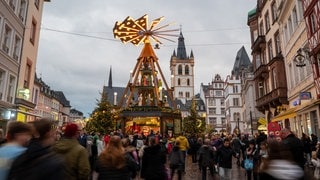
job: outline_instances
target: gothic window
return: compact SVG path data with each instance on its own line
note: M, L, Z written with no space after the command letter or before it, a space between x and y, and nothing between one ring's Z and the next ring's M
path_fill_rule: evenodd
M182 75L182 65L178 65L178 75Z
M187 85L190 86L190 79L188 77L187 81Z
M190 92L186 92L186 98L190 98Z
M178 79L178 83L179 87L181 85L181 81L179 77Z
M185 75L189 75L189 66L187 64L185 67Z

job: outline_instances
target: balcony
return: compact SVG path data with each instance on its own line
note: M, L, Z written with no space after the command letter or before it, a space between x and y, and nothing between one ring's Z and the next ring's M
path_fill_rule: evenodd
M251 49L253 50L251 51L261 51L261 49L265 49L266 45L265 36L263 35L259 35L255 41L252 45Z
M275 89L270 92L262 97L256 100L257 106L257 107L259 110L260 111L264 111L264 110L269 108L270 107L275 107L279 105L286 104L288 104L287 92L287 88L285 87L282 87Z
M255 70L254 75L254 79L261 79L259 78L263 79L267 79L269 75L268 66L269 65L265 65L263 64L261 65Z

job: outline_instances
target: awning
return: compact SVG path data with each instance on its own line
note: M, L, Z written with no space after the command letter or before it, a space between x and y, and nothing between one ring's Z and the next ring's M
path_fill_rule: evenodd
M283 120L294 117L297 115L295 111L296 111L297 107L293 107L295 108L291 108L285 111L274 117L271 121L272 122L276 122L282 120Z

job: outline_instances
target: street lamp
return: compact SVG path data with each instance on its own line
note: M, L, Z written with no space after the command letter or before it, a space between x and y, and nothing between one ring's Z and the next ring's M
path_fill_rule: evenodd
M240 136L240 127L239 123L240 125L239 118L238 116L237 120L238 128L238 132Z
M251 129L251 133L253 137L253 125L252 112L250 108L250 115Z
M306 60L309 60L309 53L310 53L308 49L305 46L304 48L300 48L297 50L297 54L294 58L295 63L296 61L296 66L298 67L302 67L306 66Z

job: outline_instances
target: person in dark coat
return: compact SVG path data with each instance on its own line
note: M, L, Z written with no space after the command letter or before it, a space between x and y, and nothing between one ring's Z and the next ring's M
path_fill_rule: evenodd
M318 142L318 137L314 134L312 132L311 137L311 143L312 151L316 151L316 146Z
M143 178L146 180L164 180L167 178L167 174L165 166L166 160L166 152L162 151L162 149L160 145L156 143L156 138L154 137L149 137L148 143L149 145L148 147L144 148L144 152L142 157L141 172L141 178Z
M110 140L105 149L100 155L97 162L95 169L93 173L93 180L110 180L131 180L132 176L137 172L138 166L132 157L127 153L125 151L124 147L122 146L121 139L119 136L111 136Z
M210 139L206 139L205 138L204 143L199 150L198 155L199 153L199 164L201 168L202 176L202 180L206 180L207 174L207 168L209 168L210 174L212 177L214 174L214 169L213 171L214 166L215 156L213 148L210 145Z
M7 180L38 180L42 179L51 180L64 179L64 168L63 170L64 163L63 159L58 155L51 150L49 147L55 143L55 138L56 132L53 128L53 120L47 119L41 119L33 122L34 132L33 134L34 138L30 142L28 146L26 151L15 159L11 167L9 175Z
M78 138L79 143L84 147L86 148L87 146L87 137L86 133L84 133L83 129L82 131L81 129L80 134Z
M285 148L288 148L289 152L292 154L294 162L296 162L300 167L304 169L305 160L304 159L303 145L300 139L295 136L289 129L284 128L284 129L281 130L280 135Z
M180 141L176 142L172 149L171 153L170 153L168 158L169 160L169 165L171 172L171 178L172 180L175 173L176 169L177 170L178 176L178 180L181 180L182 178L182 165L184 164L184 160L182 152L179 147L179 142Z
M261 168L261 172L259 175L259 180L296 180L311 179L311 178L304 174L304 172L302 168L297 164L293 161L292 153L290 152L288 148L284 147L288 145L286 145L275 140L270 140L268 143L268 157L264 163L263 163Z
M217 150L216 157L216 162L218 163L219 169L219 175L221 180L226 179L231 179L232 160L232 156L237 157L237 155L235 151L230 147L230 140L227 138L225 138L224 141L223 146Z
M192 136L188 138L188 140L190 147L187 152L189 153L187 154L192 156L192 163L196 163L197 161L197 152L199 149L198 145L197 144L197 139L195 135L192 135Z
M305 162L306 160L307 165L311 165L312 164L311 161L312 144L310 137L304 133L302 133L302 136L301 141L303 145L304 158L305 157L306 157Z

